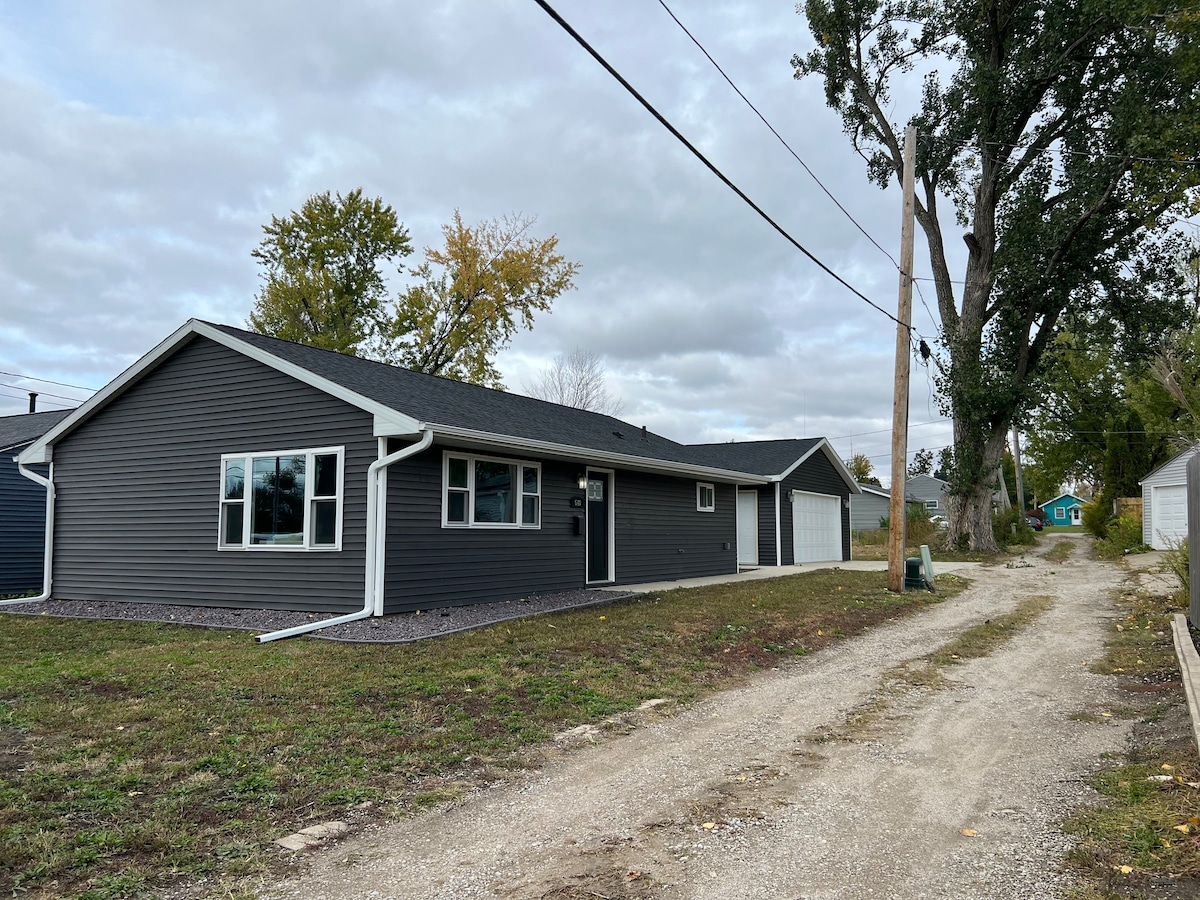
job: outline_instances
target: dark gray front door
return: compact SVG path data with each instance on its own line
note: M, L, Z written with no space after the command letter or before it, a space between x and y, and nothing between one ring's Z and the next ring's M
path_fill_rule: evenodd
M609 515L610 503L609 474L589 471L587 481L587 582L600 582L612 580L609 569Z

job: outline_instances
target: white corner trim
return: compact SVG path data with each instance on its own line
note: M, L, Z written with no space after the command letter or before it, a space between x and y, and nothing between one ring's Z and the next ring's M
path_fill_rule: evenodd
M776 566L782 566L781 524L781 483L777 481L774 485L775 500L774 504L775 520L775 534Z

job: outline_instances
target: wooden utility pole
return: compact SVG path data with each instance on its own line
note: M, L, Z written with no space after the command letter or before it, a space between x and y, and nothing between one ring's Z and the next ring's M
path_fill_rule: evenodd
M906 130L904 148L903 201L896 346L891 471L890 521L888 548L888 589L894 592L903 592L904 582L906 515L906 468L911 352L911 331L912 281L914 228L914 182L916 130L911 124Z
M1026 511L1024 500L1022 467L1020 451L1019 434L1018 428L1014 425L1012 428L1013 450L1016 483L1017 505L1020 517L1024 518Z

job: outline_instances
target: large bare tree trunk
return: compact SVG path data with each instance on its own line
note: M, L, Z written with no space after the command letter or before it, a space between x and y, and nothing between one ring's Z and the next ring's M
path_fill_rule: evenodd
M973 457L977 462L964 472L959 462L947 501L949 527L946 537L946 547L951 548L965 547L973 551L997 552L999 548L993 531L993 498L996 487L996 479L1002 456L1006 431L1002 428L993 428L981 446L973 446L979 443L978 434L957 417L955 423L955 448L969 448L976 452L963 454L964 461Z

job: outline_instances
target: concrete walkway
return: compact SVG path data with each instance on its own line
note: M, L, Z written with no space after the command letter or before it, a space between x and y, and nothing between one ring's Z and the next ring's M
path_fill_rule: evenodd
M787 566L761 566L730 574L635 584L627 584L601 589L614 591L643 593L776 578L824 570L837 569L848 571L887 571L887 562L872 560L849 560L798 564ZM933 564L935 575L971 571L979 568L984 564L976 562L939 561L935 557Z

